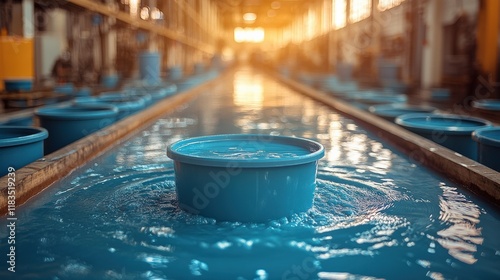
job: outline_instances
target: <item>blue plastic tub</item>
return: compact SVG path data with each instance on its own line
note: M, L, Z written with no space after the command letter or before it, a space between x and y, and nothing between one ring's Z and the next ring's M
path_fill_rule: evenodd
M45 142L45 153L49 154L77 140L86 136L111 124L115 121L118 114L118 108L112 105L88 103L74 105L70 107L51 107L41 108L35 111L35 115L39 118L40 125L48 130L50 135Z
M73 84L71 83L66 83L62 84L59 84L55 86L54 87L54 92L63 94L67 94L70 95L74 93L75 89Z
M378 76L380 81L395 81L399 80L399 75L400 69L401 67L397 64L392 62L381 60L378 63Z
M420 113L402 115L396 118L395 122L405 128L435 142L474 160L477 160L477 144L472 138L472 132L478 129L491 126L490 122L482 119L457 115L453 115Z
M32 89L33 85L33 80L31 79L4 79L4 87L6 91L28 91Z
M353 105L364 110L368 110L370 106L375 105L384 104L403 103L407 101L407 96L400 94L395 94L388 92L378 92L374 91L372 92L368 91L366 92L351 92L347 95L343 95L345 99L353 103Z
M146 103L143 97L135 96L128 96L121 94L106 94L108 95L103 95L96 98L97 102L107 104L113 105L117 107L119 112L116 120L120 120L128 116L138 112L146 107Z
M446 88L431 88L430 90L431 96L431 100L438 101L444 101L449 99L451 94L450 91L450 89Z
M0 126L0 177L1 177L9 173L9 166L16 170L44 156L43 142L48 136L47 129L21 126Z
M477 100L472 102L472 106L477 109L490 112L496 112L500 111L500 99L483 99L481 100Z
M410 105L402 103L396 103L394 104L387 104L370 106L369 109L370 112L389 121L394 121L397 117L405 114L416 113L431 113L437 110L436 108L428 106L422 106Z
M500 127L489 127L475 130L472 135L473 139L478 143L478 156L477 158L479 162L497 171L500 171Z
M109 74L111 75L106 75L102 77L101 84L102 82L103 87L110 89L115 88L118 86L119 80L119 76L116 74Z
M282 217L295 213L306 211L312 206L314 192L316 184L317 161L325 155L323 145L307 139L291 137L262 135L229 134L198 137L179 141L167 147L167 155L174 160L176 190L180 207L188 212L226 221L259 222Z
M183 78L183 71L181 67L179 66L175 66L168 69L168 79L171 80L179 80Z
M194 74L200 74L204 73L205 69L205 67L203 63L195 63L193 67Z
M160 72L160 65L161 57L158 52L144 52L139 54L139 66L140 78L149 84L155 85L161 83Z

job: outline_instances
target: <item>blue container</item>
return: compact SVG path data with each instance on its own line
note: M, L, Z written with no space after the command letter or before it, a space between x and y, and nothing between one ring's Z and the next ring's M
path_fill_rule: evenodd
M6 91L28 91L32 90L33 84L33 83L32 79L4 79L4 87Z
M175 66L170 68L169 67L168 74L168 79L171 80L178 80L182 79L183 75L183 71L181 67L179 66Z
M103 95L96 98L97 102L107 104L113 105L117 107L119 112L116 120L120 120L128 116L138 112L146 107L146 103L144 99L138 96L128 96L121 94L106 94L108 95Z
M117 87L119 82L119 76L116 74L109 74L111 75L107 75L103 76L101 82L103 86L104 87L109 89Z
M428 106L421 106L411 105L399 103L393 104L387 104L370 106L369 109L370 112L389 121L394 121L397 117L405 114L416 113L431 113L437 110L436 108Z
M76 89L76 94L74 94L78 97L91 96L92 94L92 89L89 87L82 87L77 90Z
M45 151L47 155L77 140L86 136L111 124L115 121L118 114L118 109L114 106L103 104L97 104L87 103L85 104L79 104L69 107L51 107L41 108L35 111L35 115L39 118L40 125L48 130L50 135L45 142Z
M157 52L144 52L139 54L139 66L140 78L149 84L155 85L161 83L160 72L160 54Z
M481 99L483 100L479 100L473 101L472 106L477 109L490 112L496 112L500 111L500 99Z
M474 131L472 135L473 139L478 143L478 155L477 159L480 163L485 165L495 170L500 172L500 127L488 127Z
M430 91L431 95L431 99L436 101L440 101L447 100L450 98L450 89L446 88L431 88Z
M382 60L381 59L378 63L378 72L379 80L382 81L395 81L399 80L399 78L400 66L395 63L390 62Z
M483 119L456 115L432 114L424 113L417 113L413 114L407 114L397 117L395 122L407 129L450 149L474 160L477 160L477 144L472 138L472 132L478 129L491 126L490 122Z
M17 126L0 126L0 177L1 177L9 173L8 168L12 167L16 170L44 156L43 142L48 136L47 130L40 128Z
M174 160L176 190L180 207L189 212L225 221L260 222L283 217L295 213L307 211L312 205L316 182L317 162L324 154L324 149L322 145L313 141L301 138L264 135L234 135L230 134L199 137L179 141L169 146L167 150L167 155Z
M73 84L71 83L66 83L62 84L59 84L55 86L54 87L54 92L63 94L67 94L69 95L73 94L75 89Z
M204 73L205 69L205 67L203 63L195 63L193 67L194 73L195 74L200 74Z
M350 92L349 95L345 95L344 98L349 101L354 105L359 108L366 110L368 110L370 106L374 105L385 104L399 103L403 103L407 101L407 96L400 94L395 94L388 92L366 91L362 91L360 92Z
M180 92L190 89L196 86L202 82L200 79L193 77L188 77L190 78L183 79L179 81L176 82L177 91Z

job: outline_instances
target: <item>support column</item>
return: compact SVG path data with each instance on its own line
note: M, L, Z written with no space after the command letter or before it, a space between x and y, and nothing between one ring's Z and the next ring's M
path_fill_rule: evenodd
M442 77L442 67L443 63L442 52L443 31L442 22L442 15L443 1L431 1L426 5L425 16L425 42L422 55L422 87L426 88L440 85Z

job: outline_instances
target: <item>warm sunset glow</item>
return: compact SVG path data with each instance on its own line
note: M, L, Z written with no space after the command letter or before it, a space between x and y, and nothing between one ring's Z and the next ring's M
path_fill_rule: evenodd
M261 42L264 40L264 35L265 33L263 28L244 28L238 27L234 29L234 40L239 43L242 42L252 42L256 43Z

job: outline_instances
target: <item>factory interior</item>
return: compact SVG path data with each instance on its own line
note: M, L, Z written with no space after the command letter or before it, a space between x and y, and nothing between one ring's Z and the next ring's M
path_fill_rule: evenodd
M5 0L0 3L0 257L0 279L449 279L500 279L500 13L499 0Z

